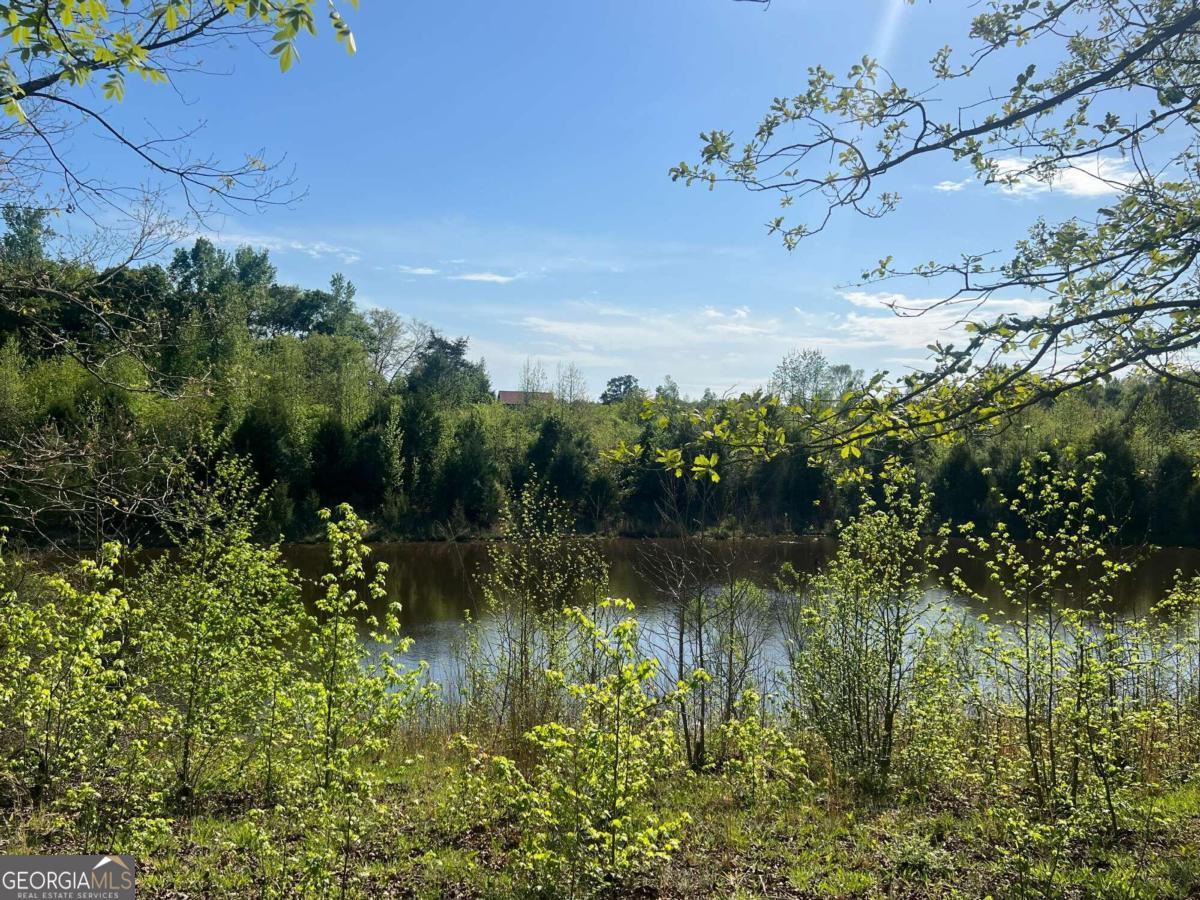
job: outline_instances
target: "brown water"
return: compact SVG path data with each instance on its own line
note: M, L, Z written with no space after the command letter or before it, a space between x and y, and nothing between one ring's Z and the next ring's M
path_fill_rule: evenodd
M480 620L478 576L488 563L487 543L399 542L373 545L373 559L387 564L388 600L401 602L403 631L414 640L409 661L428 660L435 678L442 681L453 680L453 646L462 634L461 625L468 610ZM605 539L597 542L610 566L610 595L634 600L645 630L652 633L670 611L669 603L657 588L653 574L664 557L682 552L680 543L668 540ZM812 573L833 553L834 542L826 538L728 540L711 543L708 552L722 563L722 569L772 591L781 566L789 562L799 573ZM1118 609L1134 614L1144 613L1170 587L1178 572L1185 576L1200 574L1200 548L1167 548L1135 554L1141 558L1133 572L1117 583L1114 593ZM286 547L285 558L305 576L313 580L325 572L329 560L326 546L307 544ZM985 573L981 565L963 564L963 574L972 588L988 595ZM944 592L940 595L966 612L984 612L984 608ZM787 597L777 596L777 603L787 603Z

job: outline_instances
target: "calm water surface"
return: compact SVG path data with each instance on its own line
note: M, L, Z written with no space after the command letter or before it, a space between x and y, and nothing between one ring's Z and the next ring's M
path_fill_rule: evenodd
M453 646L460 638L466 612L485 622L479 608L479 576L488 564L487 543L445 543L399 542L373 545L373 559L387 563L388 599L401 602L404 632L415 640L408 661L428 660L434 679L444 683L454 680ZM610 595L634 600L645 632L653 636L672 612L670 603L656 586L653 573L664 557L682 552L680 543L668 540L605 539L597 542L610 565ZM824 538L722 540L711 544L709 552L724 562L729 571L772 591L781 565L789 563L801 573L813 573L833 552L834 541ZM1120 609L1133 613L1145 612L1169 587L1179 571L1185 576L1200 574L1200 550L1189 548L1166 548L1143 554L1133 573L1116 585L1115 598ZM304 576L315 579L326 571L329 553L325 546L308 544L287 546L285 556ZM968 584L986 594L986 577L979 565L963 567ZM962 598L944 595L948 602L973 612L983 612ZM782 659L782 637L777 635L766 651ZM775 595L775 603L788 603L787 597Z

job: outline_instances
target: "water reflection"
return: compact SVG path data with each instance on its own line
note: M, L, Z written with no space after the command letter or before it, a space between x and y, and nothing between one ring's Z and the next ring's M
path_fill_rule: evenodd
M428 660L435 679L443 683L453 682L456 669L452 652L467 611L480 618L479 575L488 565L487 543L432 543L410 542L373 545L373 558L388 564L387 589L389 601L400 601L403 630L414 639L410 662ZM598 542L610 566L610 595L634 600L647 636L661 632L673 610L653 576L659 562L673 555L687 556L689 551L677 541L611 539ZM834 552L834 542L826 538L747 539L712 542L704 551L719 563L722 575L748 579L772 592L781 566L789 562L799 573L813 573ZM1142 615L1169 588L1178 572L1186 576L1200 574L1200 549L1168 548L1146 553L1123 552L1130 560L1141 557L1133 572L1114 585L1115 602L1121 611ZM313 581L326 571L329 551L322 545L292 545L285 549L286 560ZM988 587L984 564L952 553L946 566L959 566L968 585L993 600L987 611L1002 612ZM985 608L939 590L938 599L977 613ZM766 652L783 662L782 636L775 635ZM786 603L788 598L775 594L775 603Z

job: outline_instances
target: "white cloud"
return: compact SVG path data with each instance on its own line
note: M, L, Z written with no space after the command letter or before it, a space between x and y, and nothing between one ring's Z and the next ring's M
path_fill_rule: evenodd
M221 232L205 235L214 243L225 246L250 246L276 253L299 253L314 259L336 257L343 263L348 265L360 262L361 254L357 249L320 240L312 241L301 240L266 234Z
M1117 193L1137 179L1139 175L1126 160L1096 157L1086 160L1080 160L1067 167L1059 168L1050 173L1049 181L1028 171L1031 161L1019 158L1005 158L997 161L998 176L1016 179L1009 183L999 183L1000 188L1007 193L1019 196L1031 196L1053 191L1062 193L1072 197L1100 197Z
M498 385L510 386L529 355L548 365L571 362L580 365L594 384L623 372L633 373L650 386L669 372L688 395L697 396L707 387L720 392L750 390L766 383L779 359L798 346L822 350L832 362L846 362L870 371L920 369L929 362L928 345L937 342L962 345L968 337L962 319L968 310L962 306L944 306L935 298L912 297L902 293L857 291L838 294L833 307L823 304L786 311L762 311L746 305L696 305L688 308L658 307L645 303L618 304L579 299L552 304L538 303L519 313L510 306L497 309L487 334L472 339L472 350L485 356ZM1022 298L992 299L974 308L970 317L981 321L1005 314L1028 315L1045 311L1045 303Z
M906 351L920 350L935 342L958 343L967 339L965 320L988 321L1005 314L1032 315L1046 312L1047 303L1020 298L993 298L971 306L960 304L945 304L940 299L910 297L902 293L849 291L840 296L857 309L835 319L834 331L845 339L841 346L875 347Z
M849 291L839 295L847 307L796 308L793 314L758 313L750 306L707 306L682 310L569 301L550 312L539 311L500 321L506 333L502 341L494 336L473 343L500 372L517 371L526 356L534 355L547 364L572 361L582 366L590 379L601 380L620 372L634 372L645 380L671 373L686 392L697 397L708 386L719 392L749 390L765 383L783 354L799 346L820 349L834 362L846 362L871 370L882 368L919 368L928 361L927 345L937 342L961 344L966 338L963 306L940 306L937 300L886 292ZM1045 310L1045 304L1020 298L988 300L974 311L972 318L989 319L1005 313L1030 314Z
M912 313L935 309L952 310L955 319L963 315L964 305L944 306L944 298L917 298L898 292L843 291L839 295L846 301L857 307L889 311L896 309L903 312ZM977 310L975 317L987 317L1008 313L1030 315L1044 312L1047 307L1044 302L1017 298L990 298L972 308Z
M646 381L670 373L687 393L698 396L705 388L748 390L765 383L778 360L792 347L820 345L798 321L788 317L757 314L748 306L722 308L713 306L680 310L665 310L647 306L623 307L576 300L557 313L536 312L504 324L514 327L519 335L505 342L550 363L573 361L583 366L589 378L600 380L621 372L635 372ZM502 361L502 349L492 344L486 351L489 360Z
M425 266L420 266L416 267L400 264L396 264L393 269L405 275L430 276L438 274L439 270Z
M473 282L502 284L506 284L516 280L523 276L519 275L504 275L492 272L475 272L449 276L447 277L451 280Z
M1031 197L1048 193L1057 193L1071 197L1094 198L1118 193L1126 186L1137 180L1138 174L1126 159L1093 157L1076 161L1045 173L1036 173L1030 170L1033 160L1016 157L996 159L997 175L995 186L1008 195L1019 197ZM941 192L960 192L975 183L974 177L961 180L942 180L933 185L933 190Z

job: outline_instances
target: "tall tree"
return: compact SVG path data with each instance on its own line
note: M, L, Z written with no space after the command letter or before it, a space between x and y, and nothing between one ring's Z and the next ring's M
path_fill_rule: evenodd
M48 211L40 209L26 209L10 203L4 205L2 213L6 233L0 238L0 260L11 264L22 265L36 264L44 259L46 242L52 235L48 222Z
M408 372L430 338L432 330L425 324L415 319L405 320L391 309L373 308L366 313L369 332L367 344L376 374L389 383L399 375Z
M122 344L84 345L79 335L68 349L95 372L110 355L151 359L159 338L154 321L143 322L109 308L104 295L114 274L160 254L185 232L161 211L170 205L186 218L225 208L291 200L290 179L255 152L226 165L199 146L195 129L174 136L162 122L148 121L139 132L136 115L119 120L109 115L108 106L124 99L127 77L168 85L182 75L212 71L204 52L215 44L257 49L265 44L285 72L297 58L299 36L317 31L318 6L314 0L129 0L119 4L98 0L10 0L0 5L6 26L0 34L0 201L20 210L27 226L50 214L77 221L72 231L95 230L90 238L56 245L55 261L26 257L20 270L6 268L0 279L0 312L51 342L67 343L54 332L53 310L69 305L98 323L83 334L121 333ZM107 171L102 178L88 167L90 146L101 140L125 149L133 165L129 184ZM353 52L354 40L334 1L326 5L335 37ZM10 238L29 232L16 227L12 214L6 221ZM164 381L148 378L151 388L166 389Z
M636 377L627 374L610 378L600 397L601 404L612 404L621 403L639 390L639 386Z
M407 389L412 394L453 406L486 401L491 397L490 381L483 363L470 361L467 356L468 338L448 339L434 333L424 346L406 380Z
M775 369L768 388L786 404L833 403L847 390L852 390L863 382L863 372L844 364L831 365L821 351L809 348L789 352Z

